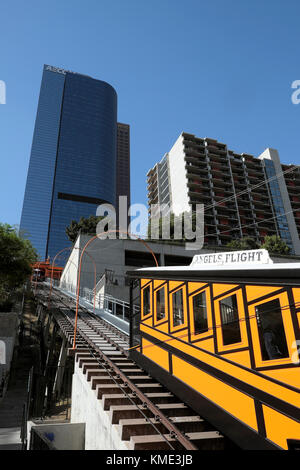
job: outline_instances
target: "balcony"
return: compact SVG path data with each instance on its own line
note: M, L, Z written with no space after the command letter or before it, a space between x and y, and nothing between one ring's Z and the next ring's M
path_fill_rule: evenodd
M209 168L198 165L196 166L191 163L185 165L185 169L187 170L188 175L193 173L198 175L199 174L208 174L208 169Z
M190 153L186 153L185 157L185 161L187 162L191 162L192 164L196 164L196 165L200 164L205 166L206 167L207 167L207 163L205 157L206 156L198 157L200 156L191 155Z

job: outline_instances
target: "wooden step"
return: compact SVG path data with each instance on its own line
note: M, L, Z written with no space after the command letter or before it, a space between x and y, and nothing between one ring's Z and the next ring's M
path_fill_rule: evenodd
M92 388L92 389L96 390L97 397L102 398L103 393L109 394L120 393L120 387L117 385L113 383L103 384L99 384L96 382L100 379L96 378L91 380ZM159 384L154 383L150 384L139 384L139 389L144 393L149 392L153 392L156 390L160 391L158 390L162 389L161 385ZM130 390L128 387L124 388L128 394Z
M161 422L156 422L154 418L149 418L150 422L147 422L146 419L141 418L137 419L123 419L118 422L121 427L121 436L123 440L129 440L131 436L136 435L146 435L153 434L154 429L151 423L155 424L156 428L158 428L160 432L164 433L166 430L165 426ZM204 431L213 430L212 426L204 420L198 416L185 416L183 417L169 418L177 427L180 431L185 433L190 432L200 432ZM176 419L176 422L173 421Z
M172 445L176 449L180 449L182 448L179 442L175 438L170 438L170 434L164 434L164 437L160 435L158 434L153 435L131 436L130 443L132 447L132 450L172 450L164 438L165 437ZM224 450L224 441L223 437L218 433L214 431L205 432L187 433L189 440L195 444L199 450Z
M132 404L125 394L114 394L102 394L103 405L105 410L109 410L110 407L114 405L128 405ZM175 402L179 400L169 392L164 393L145 393L146 396L151 399L152 402L156 404ZM142 404L141 400L140 400L131 393L128 393L129 397L133 399L135 403Z
M118 424L120 419L132 419L141 418L141 414L135 405L121 405L119 406L111 406L110 411L112 418L112 424ZM167 404L158 404L157 407L167 416L181 416L194 415L194 412L192 410L182 403L169 403ZM154 415L147 409L143 409L144 414L148 417L152 417Z

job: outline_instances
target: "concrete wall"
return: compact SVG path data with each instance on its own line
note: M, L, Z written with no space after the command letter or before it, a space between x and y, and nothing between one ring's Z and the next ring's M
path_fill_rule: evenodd
M177 215L190 210L189 201L185 163L185 155L182 135L181 134L169 152L169 174L170 180L171 200L172 212Z
M71 423L85 423L85 450L128 450L127 443L120 438L119 425L111 425L110 411L104 411L102 401L97 398L96 391L91 389L90 382L87 382L85 374L82 373L82 369L78 367L78 362L75 362L75 368L73 377L72 390Z
M149 253L148 249L140 242L136 240L103 240L95 239L87 249L88 253L92 256L96 264L97 276L97 283L107 269L114 271L114 279L119 283L115 285L107 282L105 288L105 293L109 294L118 299L129 301L129 287L125 285L125 277L127 271L136 269L136 266L125 265L125 250L143 253ZM91 237L88 235L82 235L78 237L75 247L70 255L65 267L61 278L60 287L74 293L76 292L77 282L77 270L79 253L86 243ZM194 255L199 253L199 250L186 250L184 246L161 243L156 243L146 242L154 253L160 255L160 265L165 266L165 256L169 255L187 257L191 260ZM83 259L80 285L82 290L86 288L94 290L94 265L89 256L84 255ZM271 259L275 262L299 262L299 259L275 257ZM212 253L217 250L203 248L200 253ZM223 246L219 251L226 251Z
M74 282L74 286L76 286L77 278L77 272L79 263L80 251L79 249L80 245L80 237L78 237L72 250L68 259L68 261L64 269L61 277L61 281L65 284L73 284Z
M58 423L52 424L36 424L29 421L28 426L29 435L34 430L44 439L52 446L57 450L84 450L85 440L85 424L83 423L69 424L71 423L62 424Z
M136 266L125 265L125 250L143 253L149 253L148 249L140 242L136 240L105 240L95 239L87 249L88 252L95 261L97 273L97 283L107 269L114 271L114 277L117 281L119 285L106 285L106 292L122 300L129 301L129 287L124 285L126 273L129 270L136 269ZM71 290L75 293L77 284L78 253L84 246L91 237L88 235L80 235L63 271L60 283L60 287L64 289ZM185 250L185 246L146 242L154 253L160 255L160 264L165 266L165 255L183 256L191 258L200 251L198 250ZM94 264L89 256L84 255L82 265L80 287L94 290ZM211 252L211 250L201 250L204 252Z

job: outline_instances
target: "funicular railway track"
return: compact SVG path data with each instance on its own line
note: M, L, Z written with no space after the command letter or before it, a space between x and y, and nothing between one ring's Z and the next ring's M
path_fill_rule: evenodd
M139 450L220 450L233 447L232 444L206 421L146 372L132 360L128 358L129 337L105 321L80 306L78 314L75 357L78 364L98 399L102 401L104 409L110 412L111 424L120 426L121 439L128 442L128 449ZM58 291L52 291L51 307L56 321L69 343L73 348L75 316L74 300ZM42 290L38 295L39 300L44 306L48 306L48 291Z

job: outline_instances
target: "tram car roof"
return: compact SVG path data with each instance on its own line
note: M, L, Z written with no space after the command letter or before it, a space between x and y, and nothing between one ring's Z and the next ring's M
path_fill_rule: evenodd
M273 263L268 253L264 253L264 258L261 262L255 262L243 261L236 259L243 253L245 253L245 257L250 256L250 253L257 252L264 252L267 250L249 250L246 252L223 252L220 264L218 262L217 254L206 254L196 255L190 265L186 266L173 266L153 267L139 268L133 271L128 271L128 276L139 278L149 277L158 279L165 278L169 279L192 280L221 281L238 280L241 282L246 282L253 283L259 281L277 280L281 284L287 283L290 285L300 285L300 263L296 262L278 263ZM199 263L196 257L202 257ZM229 257L235 255L235 260ZM228 258L230 262L223 261Z

